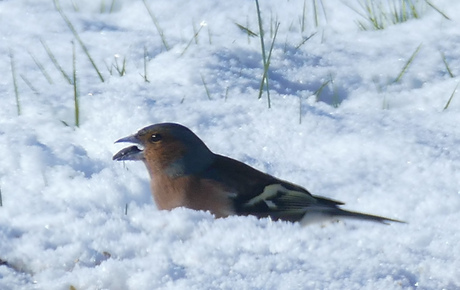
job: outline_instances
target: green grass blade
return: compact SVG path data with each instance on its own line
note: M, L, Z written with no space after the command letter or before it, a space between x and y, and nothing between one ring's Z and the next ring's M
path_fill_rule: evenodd
M422 44L420 44L416 49L412 55L406 63L397 77L393 82L394 83L395 83L399 82L409 67L413 61L415 57L419 51L421 47Z
M229 89L229 88L227 85L225 92L224 101L226 101L228 97Z
M54 0L55 6L57 10L65 22L82 48L84 52L87 56L93 67L96 71L102 83L103 82L105 81L103 77L90 54L86 46L79 36L78 32L76 30L73 25L65 14L62 10L59 4L59 0Z
M207 86L207 84L205 80L203 75L200 72L201 79L207 95L208 99L211 100L211 98L209 90Z
M274 33L273 39L270 48L268 56L266 62L265 61L264 71L261 83L259 90L262 91L265 82L267 95L268 108L271 108L271 102L269 88L268 72L272 53L277 34L279 29L280 23L277 23ZM258 97L260 98L261 93Z
M313 33L309 36L303 39L301 43L298 44L295 48L296 51L298 49L304 44L315 35L316 35L316 32Z
M144 68L144 74L143 76L141 75L144 79L145 82L151 82L148 79L147 69L148 55L146 46L144 44L144 53L143 58L144 64L143 62Z
M258 19L259 32L259 36L261 44L261 50L262 54L263 66L264 70L261 83L260 85L258 98L260 99L262 97L263 89L264 84L266 83L268 106L270 108L269 86L268 83L267 75L268 71L267 60L265 50L264 38L264 34L261 16L259 4L258 0L255 0Z
M312 0L313 7L314 19L315 23L315 27L318 27L319 25L319 21L318 12L316 0Z
M442 59L447 71L452 79L453 77L454 79L454 76L447 62L447 60L444 53L442 51L441 54Z
M75 123L75 127L79 127L79 101L79 94L77 84L76 65L76 57L75 46L73 42L72 43L72 49L73 55L72 53L73 73L73 83L74 103L74 107Z
M313 94L316 98L316 102L319 102L320 100L320 96L324 88L329 84L331 80L328 80L324 82Z
M208 25L207 27L208 35L208 41L211 46L212 44L212 34L210 29Z
M198 42L197 38L199 34L203 27L202 24L199 29L196 31L193 36L188 43L181 54L180 53L180 57L183 56L188 49L189 47L193 42L195 39L196 45ZM194 30L195 31L195 27Z
M69 84L72 84L72 80L71 79L63 69L58 62L54 55L50 49L42 39L40 39L40 41L42 44L50 59L56 68L66 80Z
M306 1L308 0L304 0L303 5L302 11L301 26L301 33L303 33L305 31L306 27L306 20L305 22L306 16L306 10L307 12L306 5Z
M46 71L43 65L35 58L33 54L30 51L28 52L32 59L39 69L40 71L48 82L49 84L53 84L53 82L51 78L47 72Z
M257 37L258 35L258 34L252 31L248 28L241 25L242 24L234 23L239 29L245 33L250 37Z
M424 1L431 7L445 18L445 19L450 20L451 20L448 16L434 5L429 1L427 0Z
M23 74L20 74L20 76L22 79L26 84L34 93L34 94L39 95L39 92L38 91L30 82Z
M19 94L17 82L16 73L14 56L12 50L10 49L9 53L11 69L12 76L16 102L17 112L17 116L21 115L21 108Z
M460 84L457 84L449 99L444 108L443 111L447 109L449 106L454 96L459 85Z
M147 4L145 0L143 0L143 2L158 32L162 41L163 45L167 52L170 48L170 47L167 42L163 31L159 24L159 23L157 19L153 13L150 8Z

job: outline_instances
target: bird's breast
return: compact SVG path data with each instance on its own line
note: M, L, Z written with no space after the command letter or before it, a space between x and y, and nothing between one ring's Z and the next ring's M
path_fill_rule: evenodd
M156 175L151 181L152 193L158 208L164 210L170 210L177 207L184 207L196 210L208 211L217 217L224 217L235 214L232 201L229 197L230 193L218 183L212 180L195 178L189 176L179 177L174 179L160 180Z

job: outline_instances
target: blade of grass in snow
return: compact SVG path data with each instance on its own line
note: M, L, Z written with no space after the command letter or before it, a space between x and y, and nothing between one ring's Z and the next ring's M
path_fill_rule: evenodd
M382 105L382 109L384 110L388 110L389 108L389 103L387 99L386 94L385 94L383 98Z
M265 81L267 95L268 107L269 108L271 108L271 102L269 88L268 72L270 64L271 57L276 37L278 32L279 26L280 24L278 23L275 29L274 35L269 52L267 59L265 62L264 67L264 71L261 83L259 90L259 98L261 98L264 83Z
M193 22L192 20L192 26L194 34L194 38L195 44L198 44L199 40L198 36L199 32L199 30L201 30L204 25L202 25L203 23L200 24L200 27L197 31L195 24L194 20Z
M379 2L371 0L359 0L358 2L364 12L361 12L347 4L347 6L353 10L366 20L369 24L366 24L360 21L357 22L359 26L362 30L368 30L372 29L377 30L385 29L389 24L397 24L405 22L411 19L415 19L420 18L422 9L421 2L417 1L409 0L398 1L394 0L387 0L385 6L383 2Z
M333 91L332 98L332 106L336 108L338 108L341 102L336 85L335 84L334 79L331 73L330 78L330 83L332 87L332 93Z
M147 4L145 0L143 0L143 2L154 24L161 38L163 45L167 51L171 48L170 47L167 42L163 31L159 24L159 23L157 19Z
M210 45L212 45L212 36L211 31L209 27L210 26L207 26L208 36L208 40Z
M200 28L196 31L193 36L188 43L181 54L180 53L180 57L183 56L188 49L190 45L191 45L194 40L197 44L198 42L197 38L204 25L200 25ZM195 27L194 30L195 31Z
M264 34L259 6L258 0L255 0L257 12L259 29L260 40L261 42L261 47L262 57L264 69L264 75L262 79L262 84L260 89L259 90L259 94L258 98L260 99L262 94L262 88L264 83L265 75L266 62L267 62L265 54ZM268 87L267 90L268 92Z
M57 60L54 55L50 49L42 39L40 39L40 41L42 44L50 59L56 68L66 80L69 84L72 84L71 78L70 78L57 61Z
M69 28L87 56L93 67L96 71L102 83L103 82L105 81L102 75L96 65L88 50L86 46L79 36L78 32L76 30L73 25L65 14L62 10L59 3L59 0L54 0L54 3L57 10Z
M105 4L105 0L102 0L101 2L100 13L106 13L104 12L112 13L115 5L116 0L112 0L109 9L108 7L108 11L106 11L107 9L105 8L107 8Z
M322 1L322 0L319 1L319 5L317 2L317 0L312 0L313 6L313 10L315 23L315 27L319 27L319 6L320 4L324 15L324 17L327 23L327 17L323 2Z
M301 32L302 34L305 30L306 25L305 22L306 24L305 18L306 20L306 1L308 0L304 0L303 5L302 13L302 17L300 23L301 21Z
M257 37L258 35L259 34L255 33L246 27L243 26L235 22L234 24L241 30L247 34L249 38L250 37Z
M445 18L445 19L450 20L451 20L448 16L435 6L429 1L427 0L424 1L431 7Z
M445 106L443 110L446 110L449 106L454 96L459 85L460 84L457 84L448 101Z
M71 3L73 8L75 12L79 12L79 8L78 5L73 1L75 0L71 0Z
M200 72L201 79L207 95L208 99L211 100L210 92L209 91L203 75Z
M148 55L146 46L144 46L143 62L144 68L144 74L143 76L141 75L143 77L145 82L151 82L148 80L147 71L147 67Z
M304 44L311 38L316 34L316 32L307 37L302 40L302 42L295 47L296 51L298 49Z
M38 91L30 82L24 75L20 74L20 76L22 79L26 84L34 93L34 94L39 95L39 92Z
M123 62L121 66L119 65L117 60L119 56L117 55L115 55L115 64L112 64L112 65L117 71L118 72L120 77L125 75L126 73L126 57L123 58Z
M441 56L444 64L445 64L446 69L449 74L451 78L454 78L454 76L448 64L444 53L442 52L441 51Z
M267 95L268 108L270 108L271 104L269 88L268 73L270 62L271 55L274 45L280 24L277 23L274 34L269 53L268 58L266 56L264 40L264 34L261 16L258 0L255 0L258 19L259 32L259 36L261 43L261 47L263 64L264 70L261 82L259 89L259 94L258 98L260 99L262 96L264 84L265 84Z
M277 18L273 18L273 14L271 10L270 17L270 38L273 38L275 29L279 22L278 20L278 16L275 17Z
M299 124L303 123L302 122L302 96L299 96Z
M326 81L312 94L316 96L316 102L319 102L320 100L320 95L322 91L330 82L330 80L328 80Z
M104 63L108 71L111 76L113 75L113 65L108 65L105 60Z
M74 108L75 122L75 126L79 128L79 94L77 86L76 64L76 57L75 46L73 42L72 43L72 49L73 57L72 55L73 71L73 83L74 103Z
M399 74L393 82L394 83L395 83L399 82L409 67L413 61L415 57L419 51L421 47L421 43L416 49L412 55L406 63Z
M15 65L14 56L12 51L10 48L9 54L11 67L11 71L13 80L13 83L16 101L17 111L18 116L21 115L21 108L20 103L19 94L16 76Z
M316 0L312 0L313 6L313 11L315 23L315 27L318 27L319 25L318 14Z
M225 92L224 101L226 101L228 97L229 88L227 85Z
M53 84L53 82L51 78L47 72L46 71L43 65L35 58L33 54L30 51L28 52L32 59L39 69L40 71L48 82L49 84Z

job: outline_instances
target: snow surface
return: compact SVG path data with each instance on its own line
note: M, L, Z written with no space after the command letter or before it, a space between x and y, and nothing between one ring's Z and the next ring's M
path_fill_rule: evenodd
M61 5L106 80L102 83L81 47L50 0L4 0L0 2L0 153L0 186L2 202L0 209L0 289L211 289L460 289L460 96L455 95L447 109L443 109L458 84L460 68L460 1L430 0L450 17L450 21L421 1L423 17L380 30L361 31L356 23L364 19L349 6L360 10L357 0L325 1L316 26L311 1L294 0L260 1L268 51L276 21L280 22L269 71L271 109L267 104L266 94L257 99L263 69L259 38L250 38L234 24L241 24L259 33L254 1L147 1L171 49L165 50L160 35L141 0L117 0L112 13L107 12L112 0L74 1L61 0ZM147 171L141 162L114 162L110 157L125 145L112 142L150 124L166 121L184 124L198 134L214 152L236 158L270 174L303 185L313 193L346 202L345 208L404 220L409 223L385 225L351 220L307 226L245 217L232 217L215 220L210 214L180 208L169 212L157 210L151 198ZM72 76L72 40L75 44L78 89L80 94L80 127L75 127L73 88L54 66L40 41L45 42L67 74ZM13 57L21 114L18 115L9 54ZM421 48L399 82L393 82L420 44ZM126 75L120 77L113 67L116 59L120 67L126 58ZM144 46L148 55L147 70L148 83L144 81ZM304 2L307 6L304 31L301 27ZM314 93L332 78L317 100ZM40 63L52 82L48 82L36 63ZM299 43L313 33L317 33L298 48ZM442 53L454 77L449 76Z

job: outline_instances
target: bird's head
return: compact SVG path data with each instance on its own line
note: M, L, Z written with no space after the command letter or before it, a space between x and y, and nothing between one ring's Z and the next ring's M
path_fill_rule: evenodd
M131 146L123 149L113 156L113 160L121 161L130 160L143 160L151 174L159 173L163 173L171 177L179 177L187 175L199 173L212 163L214 159L214 155L207 147L202 140L186 127L175 123L161 123L148 126L140 130L136 133L127 137L119 139L114 143L127 142L137 144L141 146Z

